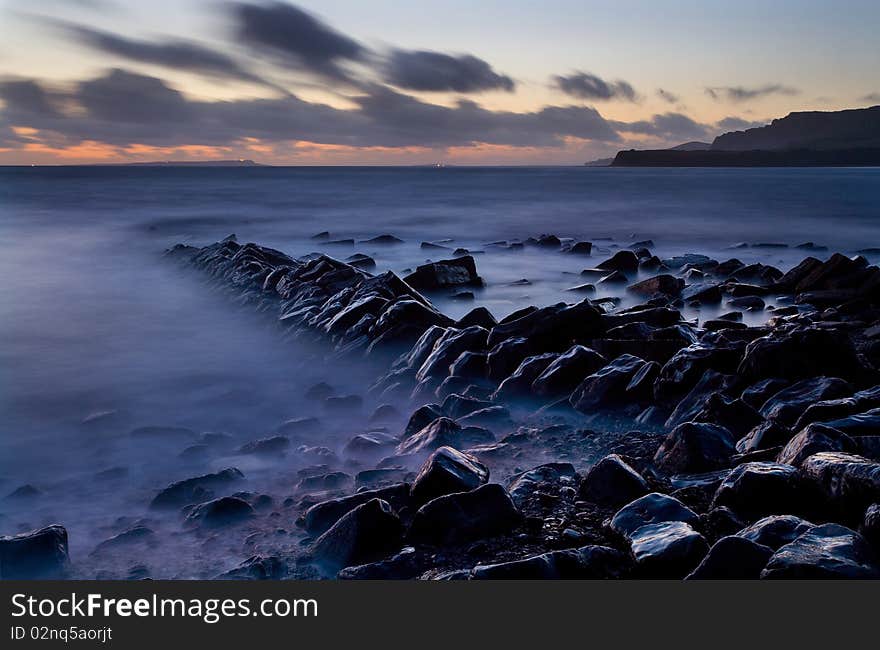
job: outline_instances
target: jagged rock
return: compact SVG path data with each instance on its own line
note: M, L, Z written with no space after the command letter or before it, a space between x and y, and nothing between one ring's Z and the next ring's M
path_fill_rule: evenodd
M672 405L677 403L695 386L708 370L727 375L734 374L742 356L742 347L736 343L708 344L702 341L681 349L663 366L655 386L655 396L658 402Z
M751 462L740 465L730 472L715 492L712 506L726 506L750 519L769 515L790 513L797 510L803 497L799 489L797 469L789 465L765 462Z
M513 421L510 412L506 407L495 405L475 411L457 420L463 427L471 427L486 428L490 430L495 430L508 428L513 426Z
M774 551L796 539L802 534L812 529L815 525L794 515L774 515L763 518L738 532L737 536L747 539L757 544L769 547Z
M405 242L402 239L390 234L384 234L365 240L361 243L378 245L401 244Z
M665 426L671 429L685 422L694 421L712 395L721 393L727 388L731 381L731 377L708 369L693 387L679 402L666 421Z
M634 252L626 250L621 250L608 259L597 265L597 268L609 271L620 271L624 273L628 272L635 274L638 270L639 264L639 260Z
M351 484L353 480L351 476L344 472L330 472L321 474L305 477L297 484L297 489L302 490L333 490L345 487Z
M411 487L411 494L414 502L419 505L423 504L437 497L452 493L469 491L487 483L489 476L489 469L472 456L449 447L440 447L429 457L420 470Z
M839 452L820 452L810 456L801 463L800 470L806 482L813 486L825 501L841 512L860 519L865 510L873 503L880 501L880 463L874 462L860 456Z
M836 524L826 524L821 526L817 526L806 532L792 542L782 547L771 557L760 576L765 579L880 579L880 565L874 552L862 536L850 529Z
M630 562L626 556L619 551L605 546L587 546L577 549L560 550L509 562L487 565L478 565L471 571L470 580L546 580L569 579L616 579L625 576L630 567Z
M290 445L290 440L285 436L277 435L248 442L239 448L238 453L243 454L268 455L279 455L284 453Z
M373 490L364 490L351 495L321 502L308 508L299 522L311 535L319 535L323 533L348 512L372 499L378 499L389 502L396 511L408 505L410 497L410 485L406 483L398 483L390 486Z
M35 580L60 579L64 577L68 569L69 564L67 531L62 525L53 525L32 532L11 536L0 536L0 580Z
M259 555L255 555L242 562L239 566L218 576L218 580L281 580L286 578L288 574L288 567L282 558L275 556L264 557Z
M618 534L629 539L638 529L651 524L666 522L683 522L690 525L696 525L699 521L699 517L676 498L655 492L648 494L633 501L617 511L610 523L610 528Z
M603 458L589 469L580 485L579 496L583 499L606 506L618 507L650 492L649 486L641 475L616 454L612 454Z
M680 521L669 521L642 526L630 535L632 552L636 562L636 569L640 577L679 579L689 574L705 556L708 550L708 546L704 538L688 524Z
M312 547L312 554L316 561L328 572L334 573L345 567L362 564L376 560L400 548L402 541L403 527L399 518L388 502L374 497L349 511L337 521L315 541Z
M535 353L566 350L573 344L587 342L605 330L600 311L587 300L573 305L560 303L534 311L514 320L500 323L491 330L488 343L490 349L502 341L512 338L526 338L535 349Z
M441 406L436 404L425 404L414 411L411 416L404 430L402 439L408 438L418 432L437 419L444 416Z
M767 420L758 425L736 443L736 449L738 453L745 454L761 450L768 450L788 444L793 436L791 430L774 420Z
M396 449L397 455L408 455L434 451L440 447L445 446L456 448L465 448L470 446L489 443L494 441L494 436L487 430L476 427L463 427L450 418L440 417L416 433L404 439Z
M414 272L404 278L405 283L417 290L434 290L447 287L464 286L482 286L482 281L477 272L474 257L467 255L448 260L443 260L418 266Z
M363 434L359 434L353 437L348 441L343 449L343 453L348 457L356 458L375 459L386 455L392 451L398 444L397 440L391 436L380 432L368 432Z
M285 436L298 436L317 433L321 431L323 426L320 420L314 417L301 417L288 420L277 428L277 434ZM331 395L327 395L319 398L309 398L322 401Z
M615 270L604 276L598 280L597 284L612 285L621 285L629 283L629 277L619 270Z
M183 480L170 485L155 496L150 505L151 508L174 508L198 501L203 501L212 497L215 489L229 485L244 478L243 474L236 468L228 468L219 472Z
M490 330L498 324L494 316L484 307L476 307L469 312L453 325L459 329L464 329L473 326L479 326L484 328Z
M441 411L448 417L452 419L457 419L479 410L493 406L492 402L470 397L466 397L459 394L451 394L445 398L441 406Z
M608 362L605 358L593 350L580 345L575 345L566 352L555 358L535 380L532 384L532 393L544 397L559 397L570 394L584 378L602 368Z
M474 326L461 330L449 329L438 339L432 350L416 373L416 380L420 381L432 377L445 377L449 375L449 366L465 351L484 351L489 333L483 328Z
M771 397L783 389L789 386L791 382L783 379L770 377L757 382L743 391L741 399L755 409L759 409Z
M760 412L765 419L778 421L785 426L791 427L795 424L807 407L819 401L847 396L852 394L854 388L847 382L839 378L821 376L800 381L780 391L774 395L761 407Z
M869 389L857 392L850 397L825 400L812 404L803 412L795 427L798 431L814 422L820 422L827 423L844 419L857 414L869 412L873 416L880 415L880 412L874 413L874 409L880 408L880 386L876 386ZM871 422L872 428L876 429L879 422Z
M573 485L577 477L574 467L569 463L547 463L523 472L512 478L509 484L509 492L514 502L519 506L530 497L544 484L556 484L564 481Z
M797 434L790 440L779 454L777 460L781 463L796 466L800 466L805 459L816 453L830 451L840 451L845 452L854 451L856 446L852 439L837 430L822 424L814 423Z
M441 496L420 507L414 516L408 536L412 542L431 544L457 544L507 533L520 523L521 516L507 492L499 484L486 484L474 490Z
M875 436L880 430L880 409L873 409L867 412L854 414L847 417L828 421L824 424L861 441L863 437Z
M666 274L663 274L638 282L626 288L629 292L644 296L650 297L656 294L664 294L668 296L677 296L682 293L685 283L682 279Z
M536 355L536 346L527 339L521 338L513 338L503 341L490 349L488 356L489 379L496 382L500 382L518 369L522 362L531 357Z
M647 362L631 355L622 355L596 372L586 377L583 381L571 394L570 403L577 410L584 413L590 413L597 409L603 409L617 406L626 402L625 395L626 389L636 374L645 366Z
M533 382L560 355L556 353L548 353L540 355L531 356L522 361L516 369L502 381L492 396L492 401L509 401L530 395Z
M232 496L228 496L212 500L195 507L187 517L186 523L191 525L196 524L208 527L218 527L235 524L248 520L256 514L254 509L248 502L241 498Z
M685 578L689 580L706 580L729 579L741 580L758 579L762 571L773 554L774 550L745 538L733 535L720 538L710 549L708 553L696 569Z
M725 428L707 423L686 422L678 426L669 434L655 454L654 461L657 466L670 473L698 473L728 467L735 452L735 440L731 433Z
M859 531L876 547L880 547L880 504L872 504L866 511Z
M572 244L572 245L567 252L574 254L587 256L591 255L593 245L592 242L586 241L580 241Z
M453 363L450 367L450 376L461 377L467 379L482 380L488 378L488 353L483 351L479 352L466 351L461 354Z

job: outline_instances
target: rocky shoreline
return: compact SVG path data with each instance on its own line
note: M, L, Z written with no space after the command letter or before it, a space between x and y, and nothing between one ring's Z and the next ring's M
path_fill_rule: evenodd
M290 495L255 494L238 490L245 473L235 468L181 480L154 495L151 510L181 513L185 528L218 532L295 522L296 555L257 554L220 578L471 579L524 578L880 578L880 270L862 258L834 254L825 261L810 256L785 273L771 266L690 255L661 259L651 253L652 242L640 242L583 271L582 294L601 282L643 302L622 310L614 300L591 300L522 309L500 320L479 306L456 322L432 306L431 292L463 292L482 283L474 257L462 249L447 259L426 263L402 278L391 272L371 275L371 259L361 254L343 262L323 254L298 258L231 238L203 248L176 245L167 257L206 273L214 287L238 303L276 319L288 338L319 346L327 359L347 359L377 367L376 381L361 395L336 395L328 385L315 385L306 396L330 412L358 414L366 404L375 410L363 419L364 431L337 443L322 439L309 418L284 423L272 436L252 441L240 453L276 455L295 445L315 459ZM0 540L0 578L58 577L69 571L66 529L56 526ZM589 258L592 245L547 235L521 243L498 243L505 247L532 246ZM684 309L723 304L732 310L700 324L684 319ZM152 532L137 525L102 544L138 544ZM757 327L742 323L742 311L766 311L769 320ZM372 244L394 244L389 235Z

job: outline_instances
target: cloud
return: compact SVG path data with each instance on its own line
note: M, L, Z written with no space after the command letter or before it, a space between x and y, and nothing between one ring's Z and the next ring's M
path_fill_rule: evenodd
M237 40L257 51L271 56L285 63L324 77L341 81L354 82L343 66L347 62L356 62L365 60L370 52L355 40L335 30L310 14L297 7L279 2L263 4L237 3L232 5L233 13L237 24L236 29Z
M88 46L98 51L141 63L155 65L177 70L185 70L215 78L223 78L265 85L270 85L257 75L244 68L230 56L194 42L181 39L167 39L156 41L138 40L83 26L56 21L56 24Z
M860 101L871 103L880 103L880 92L873 92L868 94L867 94L860 98Z
M9 122L14 124L18 118L25 120L36 118L55 118L58 114L48 92L36 81L29 79L13 79L0 81L0 96L4 103L4 115Z
M662 99L670 104L674 104L678 102L680 97L671 92L662 88L657 88L656 94Z
M501 90L512 92L515 88L515 83L510 77L498 73L485 61L472 55L453 55L429 51L408 51L399 49L392 51L385 65L385 81L397 87L414 91L474 93L492 90Z
M649 119L627 123L623 122L615 122L614 126L620 131L633 134L650 136L671 141L691 140L708 137L712 134L713 130L709 125L702 124L683 114L674 112L668 112L661 114L656 114Z
M569 95L577 98L598 101L618 99L632 102L637 101L638 97L633 87L628 83L622 80L612 81L606 81L597 76L584 72L576 72L566 76L553 76L554 83L560 90Z
M717 128L724 131L729 131L744 130L752 128L756 128L766 126L767 122L765 121L758 121L748 120L734 116L730 116L721 120L716 123Z
M783 95L790 96L799 94L800 90L776 83L759 87L749 88L741 86L733 86L709 87L705 88L706 94L716 101L725 100L732 102L742 102L760 98L772 95Z

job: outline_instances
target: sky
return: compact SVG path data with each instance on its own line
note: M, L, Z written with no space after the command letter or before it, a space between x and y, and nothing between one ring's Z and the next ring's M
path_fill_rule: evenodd
M880 104L880 3L875 0L826 1L554 0L313 1L249 0L0 0L0 164L70 164L243 158L269 164L578 164L631 148L663 148L694 140L709 141L720 133L763 125L792 111L854 108Z

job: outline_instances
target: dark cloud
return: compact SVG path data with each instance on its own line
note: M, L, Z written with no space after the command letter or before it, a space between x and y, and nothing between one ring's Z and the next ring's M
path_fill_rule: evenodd
M713 129L707 125L699 123L684 114L672 112L654 115L651 119L628 123L620 122L613 123L617 129L623 132L650 136L672 141L696 139L708 137L712 134Z
M99 51L141 63L156 65L172 69L189 71L216 78L223 78L261 84L270 85L258 76L247 70L230 56L194 42L180 39L168 39L156 41L138 40L83 26L71 24L57 23L62 28L90 47Z
M671 92L662 88L658 88L656 92L659 97L670 104L674 104L678 102L680 97Z
M729 116L719 121L716 125L718 129L725 131L731 131L742 130L766 126L767 122L765 121L758 121L748 120L734 116Z
M576 72L570 75L553 77L554 83L557 87L568 95L582 99L595 100L609 100L616 99L635 102L639 98L633 87L628 83L622 80L612 81L606 81L595 75L583 72Z
M741 86L707 87L705 91L707 95L716 100L726 100L732 102L740 102L747 101L772 95L785 95L790 96L799 94L800 90L776 83L759 87L749 88Z
M368 50L355 40L335 30L310 14L297 7L279 2L262 4L240 3L232 5L235 18L237 39L257 51L265 53L281 60L285 63L325 77L351 82L350 76L342 66L347 61L363 61L368 56Z
M501 90L512 92L515 88L515 82L509 77L498 73L485 61L472 55L452 55L429 51L416 51L394 50L390 55L385 65L385 80L397 87L411 90L432 92L447 91L463 93L473 93L491 90Z
M17 118L25 119L36 118L52 118L58 115L48 92L36 81L28 79L16 80L10 80L0 81L0 96L4 103L4 115L9 122L14 124Z

